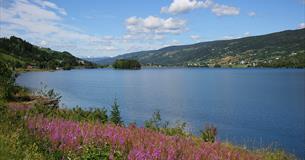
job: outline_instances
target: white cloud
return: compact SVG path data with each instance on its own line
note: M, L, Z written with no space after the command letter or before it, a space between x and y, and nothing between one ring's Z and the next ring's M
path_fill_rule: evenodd
M256 16L256 12L252 11L248 13L249 14L247 15L251 17Z
M298 27L298 29L302 29L305 28L305 23L303 22L304 23L300 23Z
M40 20L44 21L47 20L53 21L55 20L59 20L62 18L59 16L54 12L47 10L44 9L36 5L34 5L26 0L18 0L14 2L10 8L5 8L1 6L1 21L8 22L15 22L21 19L25 20L26 21L31 21L31 19L39 21Z
M201 40L201 36L197 35L191 35L190 37L193 41L197 41L196 42Z
M195 9L203 8L207 8L211 10L212 12L213 13L218 16L233 15L239 15L240 11L240 9L235 7L221 4L216 3L211 0L199 1L201 0L173 0L173 2L168 6L170 7L162 7L161 9L161 13L167 13L174 14L185 13Z
M92 35L85 33L77 27L71 26L64 23L67 14L64 9L59 7L55 4L47 1L38 0L34 1L24 0L13 0L5 6L0 6L0 29L1 27L0 37L17 36L37 45L62 51L66 50L77 56L85 57L86 56L113 56L121 53L152 49L157 49L161 47L166 43L165 36L169 34L172 35L182 33L185 29L185 21L177 19L171 18L164 19L152 16L145 18L132 17L126 20L126 26L127 32L125 35L115 37L110 35L102 36Z
M226 40L237 39L251 36L251 33L249 32L244 32L246 33L233 35L224 36L219 39L223 40Z
M176 35L187 31L185 20L174 18L162 18L151 16L143 18L137 17L131 17L125 20L126 33L122 36L100 35L91 35L76 27L66 24L64 19L72 17L67 17L68 13L57 4L44 0L13 0L0 7L0 29L1 27L0 37L8 37L13 35L24 39L34 44L56 50L62 51L66 50L77 56L85 57L86 56L112 56L123 53L143 50L158 49L165 45L163 44L176 45L181 43L177 41L170 41L171 38Z
M172 40L169 42L163 45L162 47L166 47L173 46L181 45L181 42L177 40L173 39L175 40Z
M127 29L130 34L148 33L153 34L179 34L185 31L185 27L186 21L184 20L171 18L163 19L158 17L150 16L145 18L131 17L127 19L125 24Z
M113 46L105 46L101 49L109 51L117 51L119 49Z
M161 9L161 13L173 13L171 14L183 13L199 8L205 8L209 7L212 3L212 1L211 0L207 0L203 2L204 1L190 0L173 0L169 7L162 7Z
M251 36L251 33L249 32L245 32L244 34L244 38L245 37Z
M125 44L128 52L135 51L144 50L157 49L170 44L176 45L179 43L176 41L167 42L167 36L177 35L182 33L187 30L185 29L186 21L181 19L169 18L165 19L153 16L149 16L145 18L138 17L130 17L125 20L125 25L127 32L122 38L122 43Z
M44 8L47 8L52 9L58 12L63 15L67 15L67 13L64 8L61 8L59 7L55 4L46 0L33 0L33 2L34 2L40 6Z
M44 40L42 40L39 44L42 46L46 46L47 44L48 43Z
M238 8L230 6L224 5L217 4L213 5L212 9L211 9L214 14L218 16L233 15L239 15L240 11Z
M37 0L30 1L26 0L14 0L6 6L0 6L0 15L1 13L0 24L1 29L0 36L3 37L8 37L14 35L27 40L34 44L58 50L67 50L77 55L86 54L94 54L101 53L110 54L114 52L119 44L113 37L105 36L96 36L87 34L75 27L64 24L63 20L67 14L64 9L59 7L55 4L47 1Z
M233 36L229 35L231 36L224 36L221 38L219 39L224 40L228 40L240 38L240 37Z

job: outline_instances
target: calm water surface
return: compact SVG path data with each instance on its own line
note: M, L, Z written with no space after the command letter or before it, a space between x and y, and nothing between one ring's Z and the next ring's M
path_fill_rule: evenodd
M160 110L162 118L173 122L180 120L188 123L188 130L196 134L203 128L204 124L209 123L213 124L218 128L219 138L237 144L245 145L249 147L256 147L277 146L296 154L301 158L304 158L305 146L305 129L304 125L305 103L305 70L285 69L184 69L159 69L123 70L101 69L48 72L40 72L24 73L17 78L17 83L32 89L41 88L41 82L47 84L49 88L53 88L63 96L62 102L67 106L72 107L79 105L83 107L110 107L116 96L120 105L123 118L125 122L134 122L143 126L143 121L149 119L154 111Z

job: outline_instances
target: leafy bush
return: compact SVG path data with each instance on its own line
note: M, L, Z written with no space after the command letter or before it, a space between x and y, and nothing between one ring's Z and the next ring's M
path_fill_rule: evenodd
M115 160L119 160L123 159L123 157L120 151L115 151L117 150L111 151L111 147L110 145L106 143L101 146L98 146L93 144L85 145L83 148L83 152L82 150L81 155L74 155L70 156L74 159L77 159L77 157L80 157L81 160L107 160L111 159Z
M181 136L187 136L190 134L185 131L186 124L185 122L181 122L177 121L175 125L170 126L171 124L167 121L162 121L162 120L161 116L160 111L157 111L153 113L152 117L148 120L144 122L144 127L152 130L157 131L170 136L178 135Z
M167 128L167 127L169 123L170 122L165 121L167 122L162 122L161 115L160 116L160 111L157 111L153 113L152 118L144 122L144 125L145 127L156 131L160 131L160 128Z
M14 75L13 71L10 69L8 65L0 60L0 99L11 99L12 97L12 93L14 85L15 78Z
M160 129L161 133L163 133L170 136L174 136L176 135L183 136L187 136L191 135L189 133L185 131L186 126L186 122L179 122L178 120L174 126L170 127L162 128Z
M212 125L207 125L205 128L205 130L201 132L201 138L206 142L215 142L216 137L217 133L217 129Z
M94 108L96 109L92 109L88 112L90 113L88 117L89 120L93 121L97 121L103 123L104 123L108 122L108 118L107 111L105 108Z
M47 106L55 109L59 107L59 103L62 96L60 96L60 94L54 91L56 90L52 89L48 89L47 85L45 85L39 89L36 93L36 95L40 96L44 99L39 99L43 101L40 102L44 104L42 105L47 105Z
M107 111L105 108L96 108L88 110L85 110L79 107L75 107L77 108L73 108L71 111L67 109L65 110L61 110L62 113L59 114L63 115L61 117L63 118L80 121L86 121L99 122L104 123L108 122L108 118Z
M0 101L0 116L1 114L0 119L0 123L6 120L8 118L6 117L7 115L8 110L6 105L4 105L4 103Z
M108 160L110 156L110 146L108 145L106 145L100 148L97 147L92 145L88 145L84 147L84 150L81 156L81 159L84 160L100 159L101 160Z

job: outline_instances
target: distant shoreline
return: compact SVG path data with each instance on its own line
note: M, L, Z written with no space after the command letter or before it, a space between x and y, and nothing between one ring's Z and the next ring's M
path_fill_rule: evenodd
M142 68L140 69L135 70L129 69L115 69L111 67L101 68L75 68L68 70L58 70L40 69L16 69L17 76L18 75L23 73L32 72L51 72L62 71L81 70L88 70L101 69L101 70L105 69L109 69L121 71L127 70L134 71L138 71L148 69L207 69L216 70L225 69L240 70L240 69L244 70L263 69L276 69L289 70L293 69L294 70L304 70L305 72L305 68L284 67L278 67L280 68L272 67L235 67L231 68L227 67L216 68L210 67L192 67L176 66L158 67L142 66Z

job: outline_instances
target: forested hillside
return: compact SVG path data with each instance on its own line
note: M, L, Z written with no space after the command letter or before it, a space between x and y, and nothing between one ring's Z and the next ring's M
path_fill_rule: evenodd
M248 37L230 40L223 40L199 43L191 45L173 46L156 50L137 52L125 54L109 59L103 59L98 63L103 64L108 63L117 59L135 59L141 62L141 64L148 65L182 66L209 66L238 67L305 67L305 29L300 29L298 30L291 30L258 36Z
M0 60L3 61L13 67L18 68L29 68L50 69L54 69L58 68L69 69L76 67L92 67L96 66L93 63L80 59L65 51L61 52L55 51L48 48L42 48L34 45L20 38L13 36L9 38L0 38Z

